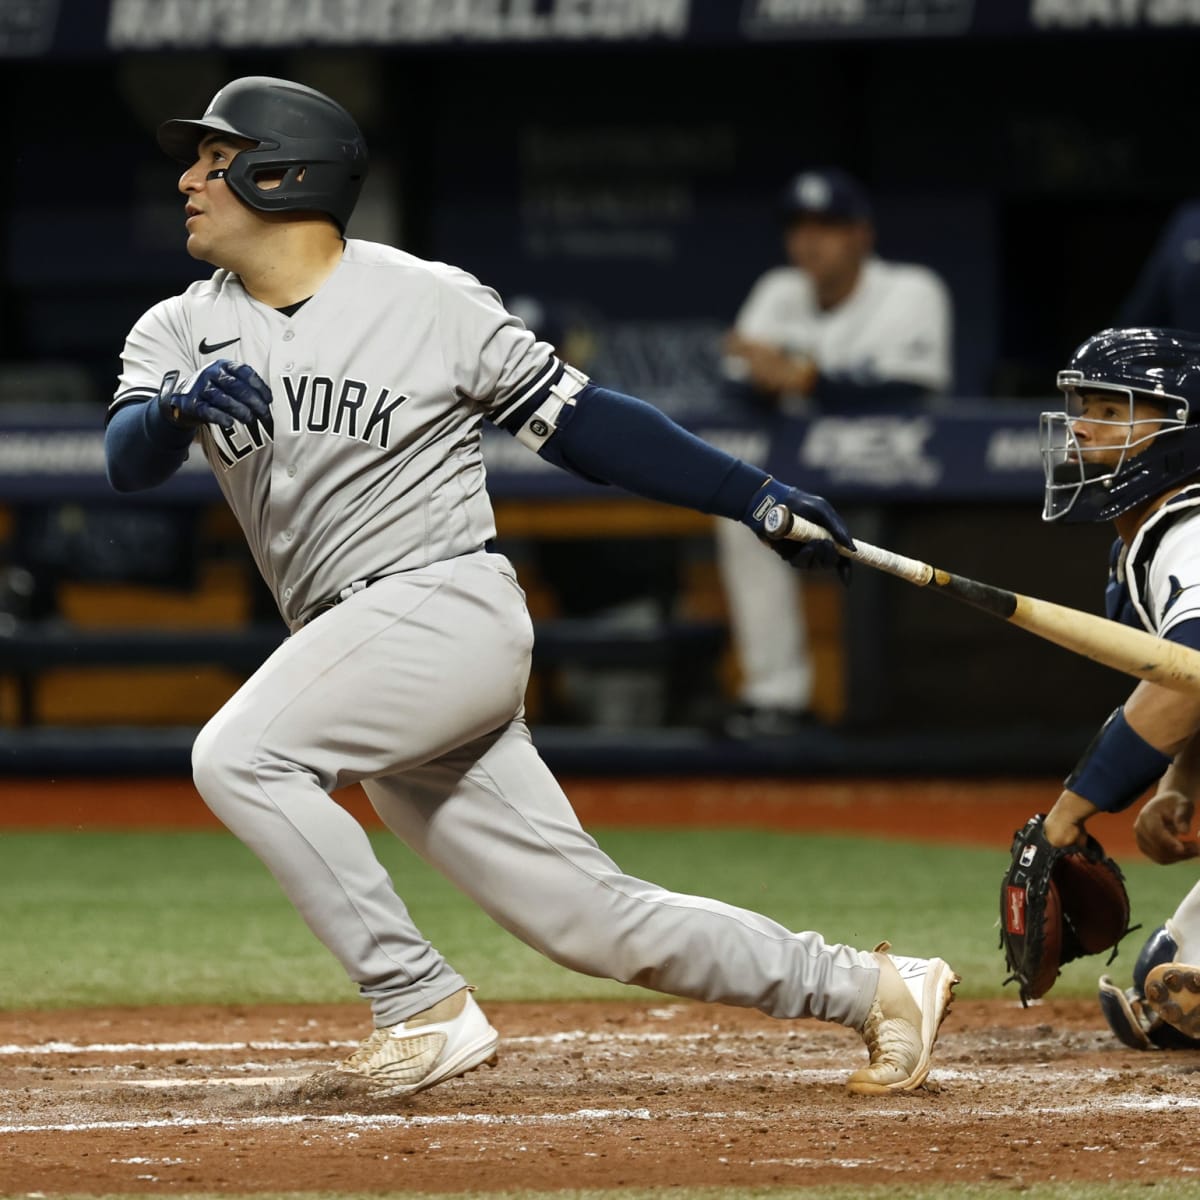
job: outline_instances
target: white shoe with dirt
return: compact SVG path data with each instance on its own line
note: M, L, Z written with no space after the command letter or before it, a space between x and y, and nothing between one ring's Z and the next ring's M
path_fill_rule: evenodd
M950 1007L960 976L940 958L924 959L889 954L890 945L884 941L874 951L880 966L878 989L861 1031L869 1052L869 1065L851 1075L846 1085L851 1092L874 1095L915 1090L923 1084L928 1076L932 1051L940 1027Z
M394 1026L376 1028L348 1058L338 1066L337 1072L365 1077L375 1093L393 1097L407 1096L496 1060L499 1036L474 1000L469 989L463 989L422 1013Z

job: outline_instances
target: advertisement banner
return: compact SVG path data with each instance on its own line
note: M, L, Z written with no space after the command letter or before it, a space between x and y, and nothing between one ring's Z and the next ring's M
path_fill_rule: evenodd
M682 423L708 442L792 484L837 500L930 502L1027 500L1039 505L1044 483L1038 446L1038 403L1010 401L1001 406L965 406L935 412L910 409L857 415L819 415L804 419L781 419L770 429L758 423L680 419ZM152 493L121 499L108 487L104 466L104 435L99 416L60 417L56 423L0 411L0 503L43 502L195 503L220 500L220 494L204 456L194 450L179 473ZM491 493L497 498L620 496L619 490L591 484L546 462L510 436L488 426L484 431L484 455Z
M0 58L93 56L159 51L266 50L305 47L400 49L435 46L489 47L498 49L593 44L633 46L959 38L993 36L1174 32L1200 27L1200 0L0 0Z

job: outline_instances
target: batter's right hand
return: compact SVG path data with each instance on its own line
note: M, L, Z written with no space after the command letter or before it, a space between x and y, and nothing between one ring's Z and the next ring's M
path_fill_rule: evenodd
M159 408L171 423L182 428L195 428L204 423L215 424L228 431L238 422L246 426L260 422L269 432L273 432L270 389L251 366L222 359L209 364L183 385L178 385L178 371L168 372L163 378L158 399Z
M810 541L783 539L766 541L771 549L796 569L836 568L844 581L848 581L850 561L838 554L835 543L854 551L855 545L840 515L823 497L768 479L752 500L743 521L762 537L766 513L776 504L783 504L794 514L814 523L828 531L830 538Z

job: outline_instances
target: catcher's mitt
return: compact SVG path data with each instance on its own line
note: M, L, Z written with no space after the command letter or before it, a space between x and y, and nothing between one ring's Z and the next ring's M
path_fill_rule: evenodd
M1089 835L1085 846L1056 847L1047 842L1044 831L1045 814L1036 814L1014 835L1010 866L1000 886L1001 942L1010 974L1005 983L1017 981L1023 1005L1049 992L1063 965L1078 958L1112 949L1111 962L1122 937L1129 932L1130 906L1122 872L1096 839Z

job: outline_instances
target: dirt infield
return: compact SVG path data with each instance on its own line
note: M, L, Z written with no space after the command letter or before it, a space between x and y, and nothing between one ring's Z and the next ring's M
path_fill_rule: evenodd
M7 1193L382 1190L485 1192L504 1189L723 1184L731 1186L834 1183L1006 1181L1029 1188L1044 1180L1185 1180L1200 1173L1200 1152L1193 1140L1200 1054L1133 1053L1111 1042L1092 1005L1049 1003L1026 1010L1009 1003L958 1002L947 1020L930 1089L888 1099L850 1096L842 1081L866 1056L854 1033L812 1021L780 1022L741 1011L695 1004L488 1005L502 1038L499 1063L404 1101L384 1102L324 1083L321 1075L363 1031L360 1007L119 1011L5 1015L0 1021L0 1178Z
M1137 1053L1115 1042L1093 1002L1051 1001L1024 1010L1014 1001L957 1001L946 1022L928 1088L909 1095L873 1099L847 1094L843 1079L866 1059L853 1032L811 1021L781 1022L740 1010L666 1001L660 1003L485 1004L502 1037L499 1063L401 1102L380 1100L328 1079L327 1072L365 1032L363 1006L144 1009L0 1014L0 1193L339 1191L440 1191L478 1194L499 1190L672 1185L791 1185L1002 1181L1031 1190L1048 1180L1200 1181L1200 1152L1192 1135L1200 1102L1200 1053ZM1052 799L1058 784L832 783L646 781L632 784L584 782L568 786L585 825L763 825L782 829L869 830L872 835L1006 846L1014 828ZM213 821L186 781L55 783L10 781L0 788L0 820L12 827L209 827ZM369 825L373 817L356 792L338 797ZM1114 827L1110 848L1120 856L1134 849Z

